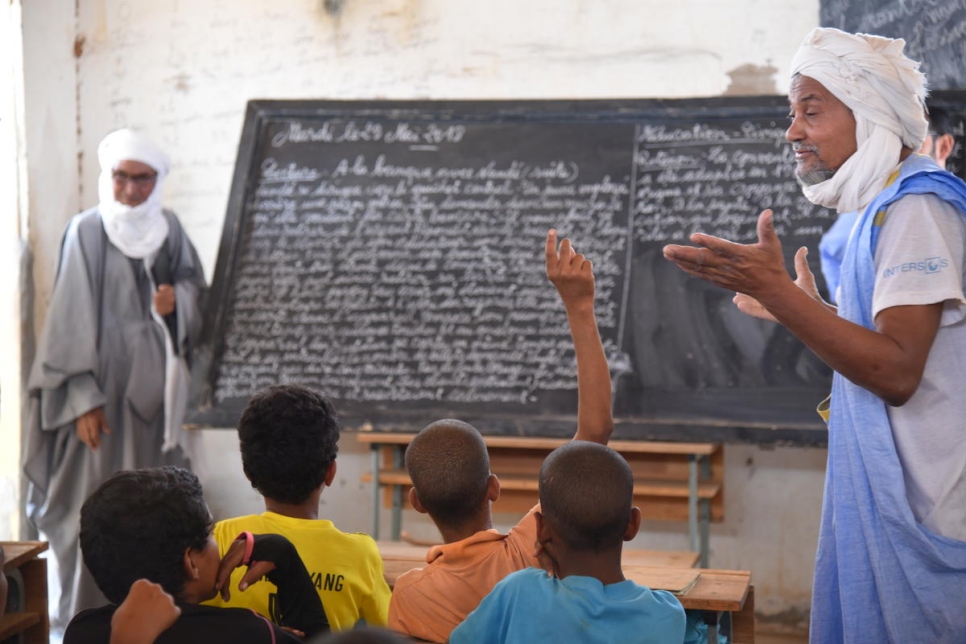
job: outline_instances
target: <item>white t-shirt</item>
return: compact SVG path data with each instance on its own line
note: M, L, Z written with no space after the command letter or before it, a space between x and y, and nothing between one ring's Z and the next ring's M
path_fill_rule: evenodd
M901 407L887 407L913 513L919 522L935 533L966 542L966 298L964 294L964 250L966 246L966 219L949 203L930 195L907 195L888 208L875 253L876 275L873 298L873 317L886 308L903 305L923 305L944 302L940 326L928 357L921 383L911 399Z

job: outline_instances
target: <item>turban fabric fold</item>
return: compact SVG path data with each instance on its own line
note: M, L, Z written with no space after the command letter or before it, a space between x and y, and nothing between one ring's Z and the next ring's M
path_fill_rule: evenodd
M791 74L806 76L817 81L851 110L855 118L857 151L827 181L803 188L805 196L812 202L844 212L857 210L865 206L883 189L888 178L898 165L903 147L918 150L927 133L928 125L925 115L926 78L919 70L919 63L904 55L905 40L862 34L852 34L833 28L817 28L808 34L792 61Z

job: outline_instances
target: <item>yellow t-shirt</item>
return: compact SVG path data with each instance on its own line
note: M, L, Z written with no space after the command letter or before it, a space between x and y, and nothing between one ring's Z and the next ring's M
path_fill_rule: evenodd
M291 541L296 548L318 591L332 630L350 629L360 620L372 625L386 626L390 591L384 577L382 560L375 542L370 536L362 533L344 533L334 527L331 521L293 518L270 512L259 515L251 515L220 521L215 525L213 535L223 556L234 539L243 531L259 534L281 534ZM209 605L249 608L274 620L276 586L264 579L252 585L244 592L238 591L238 584L245 571L243 566L233 572L231 580L231 599L225 603L220 596L205 603Z

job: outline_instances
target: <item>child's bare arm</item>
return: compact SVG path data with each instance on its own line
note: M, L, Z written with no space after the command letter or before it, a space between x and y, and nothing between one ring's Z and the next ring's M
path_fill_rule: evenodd
M569 239L563 239L558 248L556 230L549 230L546 241L546 264L547 276L557 289L565 307L576 352L578 387L578 424L575 439L607 444L613 429L610 373L597 325L594 306L595 284L591 262L573 249Z
M111 620L110 644L151 644L163 632L175 622L181 613L181 609L176 605L172 596L163 590L161 586L144 579L134 581L126 598L118 607Z

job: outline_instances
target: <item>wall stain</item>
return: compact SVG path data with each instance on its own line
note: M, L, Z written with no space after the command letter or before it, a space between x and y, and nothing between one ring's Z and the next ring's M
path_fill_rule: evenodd
M86 41L86 37L82 34L78 34L75 38L73 49L73 53L75 57L79 59L83 54Z
M744 95L774 95L779 93L777 88L775 76L779 69L769 64L762 66L749 63L735 68L727 73L731 80L729 87L724 91L723 95L739 96Z
M191 78L187 73L180 73L173 77L175 90L183 93L187 93L191 90L191 86L190 82Z
M325 10L330 16L339 17L344 7L346 0L323 0L323 6Z

